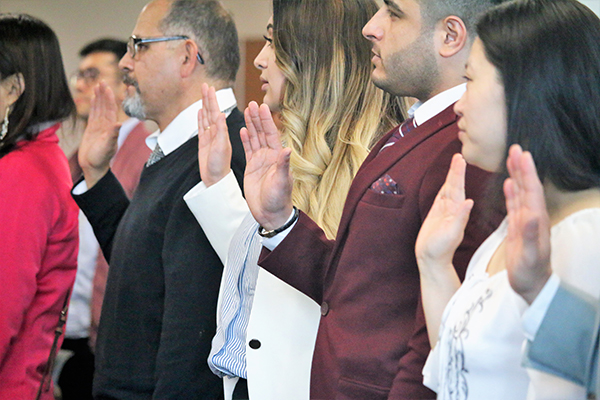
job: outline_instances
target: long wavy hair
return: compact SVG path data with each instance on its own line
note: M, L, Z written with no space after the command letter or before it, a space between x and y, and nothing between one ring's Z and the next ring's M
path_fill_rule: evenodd
M361 34L362 28L379 9L374 0L273 0L273 40L277 63L286 79L281 109L284 142L292 149L291 166L294 182L292 197L293 203L309 215L324 231L328 238L335 237L350 184L369 151L379 138L403 117L399 101L375 87L371 80L371 45Z

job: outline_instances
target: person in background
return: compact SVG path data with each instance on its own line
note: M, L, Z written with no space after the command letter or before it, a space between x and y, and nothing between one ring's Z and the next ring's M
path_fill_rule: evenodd
M244 121L232 90L239 64L238 32L231 16L217 0L155 0L144 6L128 43L128 50L119 65L125 72L127 95L122 107L128 115L157 122L159 129L145 141L153 150L143 171L134 197L130 202L109 166L117 147L118 110L111 88L101 83L96 89L89 120L79 151L79 160L85 178L73 191L75 199L88 218L110 266L98 333L93 393L96 399L214 399L222 397L222 381L211 372L206 362L215 330L216 304L222 268L220 260L183 200L183 195L199 182L197 151L197 114L201 106L201 85L206 83L216 87L220 109L224 112L233 144L232 168L240 182L245 164L239 134Z
M321 305L321 317L311 371L311 397L326 399L408 399L431 398L434 394L423 386L421 371L430 348L420 299L419 274L414 252L414 244L422 222L443 182L453 154L460 150L457 119L452 107L464 91L464 68L474 36L473 31L477 15L492 6L493 1L483 0L460 1L391 0L386 2L363 29L363 35L372 42L372 79L375 85L396 96L412 96L421 101L408 113L413 116L383 137L373 148L356 174L348 193L335 240L329 240L323 230L305 212L295 212L292 198L296 177L289 174L292 149L282 147L267 106L263 105L242 135L248 161L244 186L248 205L264 236L263 245L271 251L263 251L259 265L308 295ZM491 217L489 226L481 222L471 224L455 260L456 268L462 276L472 253L495 227ZM469 170L468 191L479 199L489 174L475 168Z
M253 63L261 72L265 103L282 118L284 141L294 144L293 172L299 184L294 188L294 203L312 216L331 238L335 236L348 188L354 175L374 143L397 122L397 100L376 88L370 80L370 44L361 35L361 28L378 10L373 0L302 0L293 2L274 0L273 17L268 21L264 47ZM247 383L250 399L309 399L310 368L320 313L319 307L313 300L257 266L261 246L256 223L251 215L230 169L230 149L226 126L211 91L205 90L203 111L199 119L199 166L203 181L185 196L186 202L206 232L209 239L226 265L222 281L219 302L217 331L208 362L214 372L223 377L227 393L239 376L243 379L236 386ZM251 118L259 106L252 102L246 118Z
M511 160L534 158L544 189L552 240L552 268L563 280L596 298L600 297L600 252L596 239L600 234L600 160L596 150L600 145L600 125L595 108L590 106L600 101L600 21L594 13L576 0L515 0L491 10L478 21L476 39L466 68L467 90L455 107L459 122L462 155L456 155L447 179L422 227L416 246L421 278L423 300L431 343L436 345L424 369L425 383L437 391L438 399L526 399L585 399L585 389L557 377L521 366L521 349L526 337L521 325L521 313L526 305L511 289L505 268L517 252L511 247L510 216L479 248L468 267L466 279L461 286L452 267L452 255L459 242L473 202L465 197L463 186L465 161L489 171L498 171L503 176L519 177L520 171ZM507 192L507 209L511 209L511 192L519 191L512 178L504 185ZM492 190L502 202L502 178ZM519 145L529 152L521 157Z
M71 180L67 160L59 146L56 132L62 120L73 116L75 108L66 79L58 40L54 32L44 22L24 14L0 14L0 165L0 267L0 278L3 288L0 302L0 399L35 399L42 385L41 399L50 400L54 398L49 374L45 372L52 353L55 331L75 278L78 246L78 209L70 194ZM55 345L60 346L61 337Z
M78 269L69 307L69 312L62 349L74 352L63 366L58 382L64 400L83 400L92 398L92 385L94 366L94 357L93 353L108 270L108 265L100 250L92 228L84 214L80 211L79 220L79 230L80 244L78 256ZM123 110L121 105L126 96L126 86L123 81L123 74L117 65L127 50L127 42L113 39L99 39L84 46L79 53L81 58L78 70L74 77L74 99L77 110L77 116L87 122L90 112L95 86L101 81L105 82L113 91L118 108L117 121L120 125L118 140L118 150L111 162L111 169L123 187L127 196L131 198L138 183L143 167L151 152L145 144L146 137L150 134L142 121L127 116ZM74 182L78 181L82 172L78 162L78 151L69 160Z

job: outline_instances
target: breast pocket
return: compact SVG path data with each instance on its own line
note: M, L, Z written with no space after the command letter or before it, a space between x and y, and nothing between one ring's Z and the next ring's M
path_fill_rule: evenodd
M369 188L365 193L361 199L361 201L370 205L386 208L394 208L398 209L401 208L404 201L405 196L403 193L397 194L385 194L379 193Z

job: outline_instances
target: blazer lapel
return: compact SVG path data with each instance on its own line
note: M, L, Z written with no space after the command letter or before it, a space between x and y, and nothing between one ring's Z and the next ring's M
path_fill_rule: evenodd
M415 147L428 138L456 121L459 117L453 112L454 103L443 111L423 124L415 128L407 135L391 146L380 153L381 148L384 146L393 133L399 129L399 125L387 134L375 145L357 173L350 188L338 230L336 241L336 247L342 242L347 230L349 223L360 200L373 183L382 176L395 164Z

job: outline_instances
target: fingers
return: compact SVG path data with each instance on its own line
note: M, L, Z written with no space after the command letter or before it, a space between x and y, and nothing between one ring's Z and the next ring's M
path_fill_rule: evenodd
M273 119L273 117L268 105L266 104L262 104L259 109L259 117L262 124L263 129L265 136L265 141L267 146L273 149L277 150L282 148L281 140L279 131Z
M249 135L248 130L246 127L242 127L240 131L240 136L242 144L244 149L246 161L247 162L252 158L253 152L252 148L251 147Z
M257 139L261 147L267 147L265 136L263 124L260 115L260 110L258 105L256 102L252 102L248 105L249 115L257 135Z
M455 154L452 159L450 167L444 184L437 195L441 199L450 199L457 202L461 202L465 200L465 184L466 162L461 154Z
M209 102L208 97L208 86L205 82L201 87L202 95L202 107L199 111L198 116L198 128L199 136L204 134L206 130L210 127L208 120L208 110L206 105Z
M216 91L214 87L210 87L207 94L207 102L206 106L207 110L209 126L215 125L221 113L217 99L216 95ZM204 106L204 101L203 104Z
M461 154L455 154L452 159L450 170L449 170L447 179L449 190L448 197L456 201L464 201L465 197L465 184L466 162Z
M245 109L244 114L247 130L248 138L247 142L249 150L250 149L254 152L258 151L262 147L258 138L259 134L255 125L254 120L251 115L253 111L251 110L255 110L258 115L258 104L255 102L250 102L247 108Z

